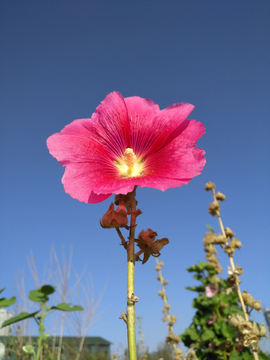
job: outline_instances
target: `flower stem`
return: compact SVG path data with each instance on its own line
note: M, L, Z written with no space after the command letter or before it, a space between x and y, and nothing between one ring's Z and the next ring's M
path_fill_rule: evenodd
M135 303L132 299L134 295L134 279L135 271L134 248L135 229L136 223L136 198L135 200L136 192L136 186L130 194L131 212L132 212L131 217L130 224L129 241L127 247L127 322L128 338L129 360L137 360L136 351L136 342L135 319Z
M46 316L46 312L45 307L46 307L46 303L42 303L42 316L39 325L39 334L38 345L37 352L34 357L34 360L39 360L40 358L40 354L42 347L43 334L44 330L45 329L43 323L44 325L44 320Z

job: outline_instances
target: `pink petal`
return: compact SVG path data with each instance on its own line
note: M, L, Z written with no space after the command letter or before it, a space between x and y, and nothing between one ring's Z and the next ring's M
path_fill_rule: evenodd
M159 106L155 104L152 100L148 99L144 99L139 97L131 97L125 98L125 100L127 107L130 120L131 134L131 146L138 157L147 153L148 150L155 138L155 133L153 130L155 116L159 113Z

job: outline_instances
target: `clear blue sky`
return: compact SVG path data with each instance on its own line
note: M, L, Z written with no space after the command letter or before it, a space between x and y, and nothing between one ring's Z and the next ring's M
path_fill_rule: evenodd
M26 257L33 251L41 278L45 263L49 261L50 248L53 244L59 256L63 245L68 255L70 244L74 247L73 266L80 273L87 263L93 278L96 295L108 283L100 309L109 308L99 327L88 334L101 336L114 343L114 350L121 344L126 347L125 324L117 318L125 310L126 282L126 256L114 230L103 230L98 222L113 198L96 205L85 204L73 199L63 191L61 180L64 170L46 149L46 139L75 119L91 117L96 108L109 92L117 90L125 97L135 95L152 99L162 108L177 102L188 102L196 106L190 117L206 125L206 134L197 142L206 152L206 165L201 175L193 179L188 185L163 192L148 188L138 189L138 201L143 214L138 219L138 231L150 227L162 237L168 237L171 243L163 249L160 259L165 262L164 275L171 282L167 290L172 310L178 317L176 333L182 332L190 324L194 311L191 307L193 294L183 288L195 282L185 269L204 258L202 240L208 223L218 230L218 220L207 213L210 194L204 191L204 184L210 180L216 183L219 190L226 194L227 200L222 206L221 214L225 225L233 229L243 244L241 251L236 253L236 260L244 269L242 288L247 290L265 306L270 307L269 215L270 93L270 4L269 0L203 1L185 0L113 1L30 1L2 0L0 4L1 30L1 150L1 225L1 287L6 287L5 296L13 295L13 280L18 269L25 268L27 289L34 287ZM152 351L159 341L163 341L167 332L166 326L160 321L162 304L157 294L159 287L154 268L155 262L152 257L146 264L136 266L136 295L141 298L137 306L137 315L142 317L146 343ZM225 272L228 264L227 258L220 254L221 263ZM263 321L262 315L255 315L256 321Z

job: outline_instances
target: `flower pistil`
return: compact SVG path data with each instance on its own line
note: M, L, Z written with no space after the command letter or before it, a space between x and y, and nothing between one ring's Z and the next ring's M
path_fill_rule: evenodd
M114 161L114 162L118 169L122 177L136 177L142 175L143 175L143 166L144 160L142 160L138 159L134 152L132 148L127 148L124 153L122 157L119 161L120 162Z

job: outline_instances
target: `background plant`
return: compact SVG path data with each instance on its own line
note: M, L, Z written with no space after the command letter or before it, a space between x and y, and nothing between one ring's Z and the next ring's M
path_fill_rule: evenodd
M49 296L55 292L55 287L48 285L43 285L42 287L36 290L31 290L29 293L29 299L40 304L40 309L32 313L23 312L14 317L7 320L2 324L2 327L8 326L26 319L33 318L39 326L39 332L38 345L36 351L33 345L29 344L23 346L23 351L27 354L33 354L34 360L39 360L42 349L43 340L44 342L49 338L49 334L45 333L45 327L44 322L46 317L51 314L56 310L65 311L80 311L84 309L80 306L76 305L71 307L69 303L61 303L55 306L50 306L46 304L49 300Z

